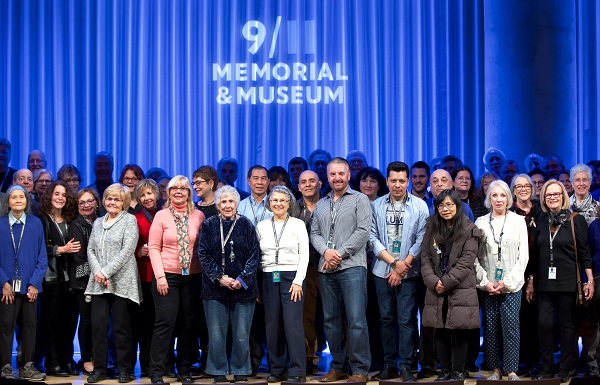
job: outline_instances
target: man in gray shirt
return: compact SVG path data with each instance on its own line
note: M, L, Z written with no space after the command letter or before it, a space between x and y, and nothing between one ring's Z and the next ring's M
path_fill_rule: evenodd
M368 198L363 194L349 188L350 174L350 166L344 158L332 158L327 167L327 175L332 191L317 203L314 213L311 231L311 243L321 256L319 263L319 278L324 311L324 324L332 359L329 372L318 380L322 382L332 382L348 378L345 360L347 356L353 374L348 381L362 382L366 381L371 359L370 354L366 313L367 295L366 288L367 276L366 247L369 237L372 214Z

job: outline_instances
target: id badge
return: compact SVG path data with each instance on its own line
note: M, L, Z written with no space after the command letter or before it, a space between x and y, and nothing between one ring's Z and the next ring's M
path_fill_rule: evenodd
M280 276L280 272L278 271L273 271L272 276L272 277L274 283L279 283L281 281Z
M182 268L182 275L189 275L189 270L186 268Z
M327 243L327 247L331 249L335 249L335 245L332 241L328 241Z
M502 280L503 274L503 269L501 268L496 268L495 271L495 280L498 281Z
M12 289L14 293L20 292L21 290L21 277L14 277L12 281Z
M396 240L392 242L392 252L396 253L400 253L400 250L401 242Z
M549 267L548 274L548 279L556 280L556 267Z

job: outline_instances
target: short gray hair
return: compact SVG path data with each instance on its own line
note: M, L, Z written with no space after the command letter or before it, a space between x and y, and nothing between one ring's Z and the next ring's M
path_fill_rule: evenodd
M484 204L488 209L492 210L492 205L490 199L491 192L494 187L500 187L507 196L507 209L513 206L513 195L507 183L502 180L498 179L491 182L488 187ZM533 189L533 184L532 187Z
M219 205L219 204L221 200L224 196L232 196L237 205L239 205L240 201L240 196L238 191L232 186L226 185L216 190L214 199L215 201L215 205Z
M271 209L270 204L270 200L271 196L275 193L278 193L287 195L289 202L288 212L292 212L295 207L295 197L291 191L290 190L290 189L285 186L275 186L270 192L268 196L269 199L267 199L266 206L270 211Z
M530 200L536 199L535 198L535 186L531 178L528 174L518 174L513 177L510 187L510 190L514 193L515 186L516 182L515 182L517 178L524 178L527 180L531 187L532 194L530 198Z
M592 180L592 172L591 168L587 165L582 163L578 164L577 164L570 169L570 177L571 181L574 181L575 177L576 174L580 172L585 172L588 176L588 180L589 178L591 182Z

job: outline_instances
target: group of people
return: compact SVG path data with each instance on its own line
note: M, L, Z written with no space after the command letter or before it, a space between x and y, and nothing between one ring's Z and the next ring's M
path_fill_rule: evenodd
M595 165L577 164L566 172L559 157L532 154L525 159L526 174L498 149L490 149L483 158L488 171L477 182L470 168L452 155L426 163L389 162L385 175L368 164L364 153L352 150L345 158L332 156L322 149L290 160L288 168L253 166L247 172L248 193L234 186L238 172L235 158L221 158L216 168L201 165L191 176L170 177L159 167L144 171L136 164L125 164L117 183L112 180L114 161L110 153L100 152L94 158L95 183L84 188L80 171L74 165L62 165L55 178L46 168L43 151L31 151L26 169L10 169L10 142L0 138L0 187L4 193L0 206L0 364L3 378L13 378L12 355L15 330L19 347L19 378L35 380L86 373L89 384L105 380L112 362L120 383L131 382L138 355L142 374L158 384L176 368L179 382L192 383L195 363L216 382L243 382L256 373L266 349L270 382L305 382L307 375L317 374L318 352L327 340L332 359L329 369L318 381L367 381L369 372L377 371L373 379L410 381L437 376L437 380L461 380L473 370L479 353L480 320L484 327L484 364L492 373L488 379L554 378L553 352L559 339L561 354L557 376L566 383L583 362L589 375L598 375L598 312L594 279L600 269L600 222L594 188L600 187ZM79 323L80 366L73 362L73 343ZM578 355L577 338L583 337L583 351Z

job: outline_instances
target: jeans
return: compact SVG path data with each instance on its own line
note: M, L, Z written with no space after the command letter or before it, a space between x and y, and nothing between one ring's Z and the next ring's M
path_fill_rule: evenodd
M209 344L206 373L213 375L249 375L251 371L250 358L249 337L255 304L255 300L243 301L234 301L204 300L204 308L209 334ZM230 325L232 333L231 357L228 369L227 350L227 335Z
M320 273L319 277L322 296L324 315L324 324L332 357L330 368L340 372L346 371L345 364L346 355L348 356L351 369L353 374L368 374L371 360L366 315L367 294L366 290L367 270L362 267L353 267L332 273Z
M414 344L413 342L416 336L417 294L417 281L421 277L415 277L410 279L402 280L400 285L394 287L390 286L387 279L375 276L375 285L381 318L381 326L380 330L384 353L384 362L386 366L395 368L397 355L400 357L400 368L410 370L411 366ZM396 352L396 344L398 340L398 354ZM398 329L398 335L396 335L396 326Z

